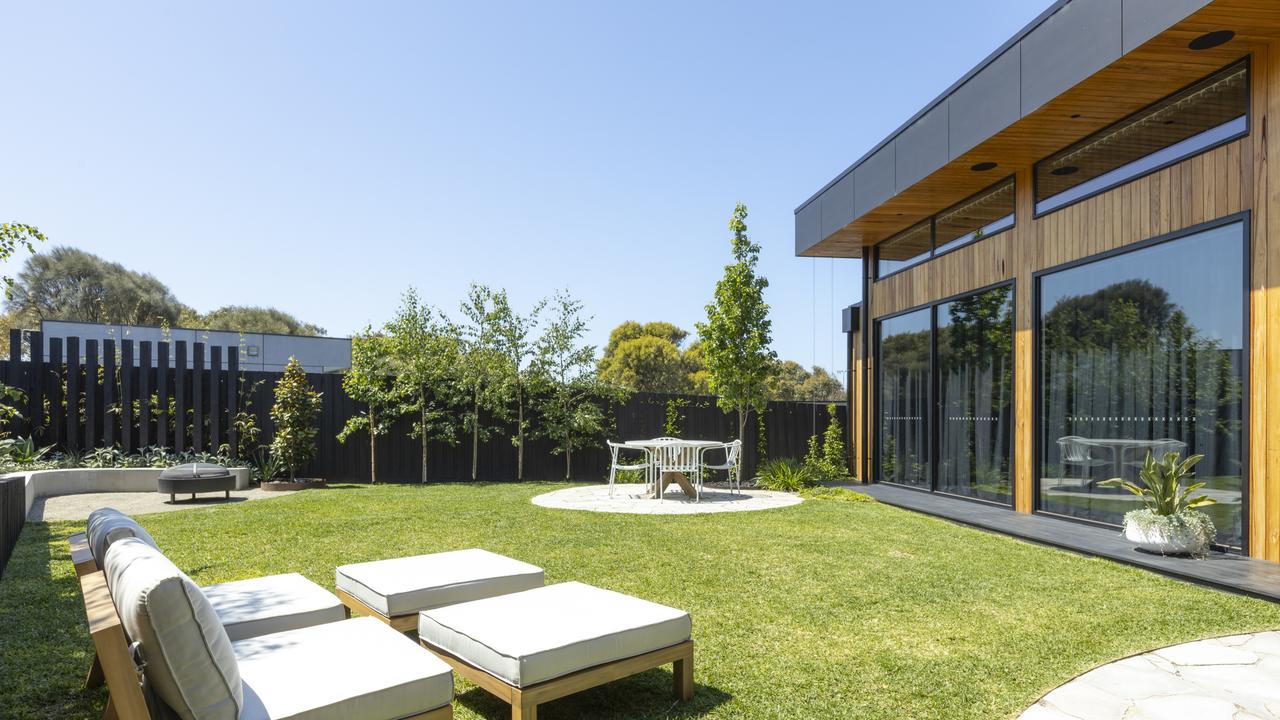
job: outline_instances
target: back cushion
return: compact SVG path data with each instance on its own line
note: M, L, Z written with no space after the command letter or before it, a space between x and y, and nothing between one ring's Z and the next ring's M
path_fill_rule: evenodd
M125 538L112 543L106 553L104 571L112 597L129 638L138 644L146 679L157 695L184 720L236 720L243 705L243 691L237 664L230 641L212 606L199 588L170 561L151 545L138 538Z
M151 536L133 519L113 508L102 508L91 513L88 519L86 537L91 553L98 566L102 568L108 547L117 540L128 537L138 538L158 549L157 545Z

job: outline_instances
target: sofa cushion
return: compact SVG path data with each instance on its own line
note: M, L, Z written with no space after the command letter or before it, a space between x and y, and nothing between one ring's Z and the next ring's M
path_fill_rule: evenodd
M230 582L203 587L203 591L214 609L232 641L343 620L347 617L345 607L335 595L297 573L291 573Z
M180 717L186 720L236 720L243 705L241 680L231 643L215 611L198 587L170 561L151 545L138 538L125 538L112 543L106 553L104 569L111 595L129 638L137 644L147 681L156 694Z
M453 695L452 673L449 666L402 634L372 618L360 618L273 634L232 643L244 682L246 706L240 720L348 720L392 720L426 712L450 703Z
M134 537L142 540L158 549L154 540L138 523L128 516L113 508L102 508L92 512L89 516L86 531L86 537L90 551L98 567L102 568L108 547L115 541L127 537Z
M543 570L535 566L481 549L461 550L340 566L336 571L335 585L386 616L410 615L418 611L541 587L544 583Z
M419 618L419 638L517 687L525 687L597 665L639 655L690 640L691 620L688 613L631 596L579 583L569 582L512 594L426 611Z

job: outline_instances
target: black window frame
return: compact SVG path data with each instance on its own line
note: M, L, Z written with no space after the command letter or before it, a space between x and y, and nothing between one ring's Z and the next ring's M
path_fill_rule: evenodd
M1033 514L1114 530L1116 525L1082 517L1054 513L1041 508L1043 408L1043 375L1041 349L1042 333L1042 306L1041 283L1044 276L1145 249L1237 223L1242 224L1243 258L1243 290L1241 300L1244 313L1242 360L1243 372L1241 447L1241 548L1227 547L1215 542L1210 546L1215 550L1248 556L1250 539L1250 454L1252 425L1250 384L1252 380L1251 335L1254 320L1250 300L1252 269L1251 247L1252 229L1251 210L1245 210L1100 253L1062 263L1033 272L1032 277L1032 403L1032 509Z
M870 479L872 483L881 483L918 492L1012 510L1017 507L1018 491L1014 470L1016 461L1016 432L1010 446L1010 494L1008 503L939 490L938 473L940 417L937 335L938 331L937 314L941 305L1004 287L1011 288L1010 299L1016 311L1018 290L1016 279L1010 278L874 318L871 339L873 347L872 357L875 363L872 381L875 413L872 422L871 466ZM930 467L927 488L882 480L880 475L881 461L882 420L879 401L882 384L883 363L879 360L882 349L881 322L916 312L928 309L930 331L928 416L926 420L926 434L929 440L929 455ZM1015 340L1010 350L1012 381L1016 390L1019 373L1016 362L1017 345Z
M1039 200L1039 169L1041 165L1072 148L1088 143L1095 138L1133 121L1153 107L1189 90L1204 81L1239 65L1244 67L1246 86L1251 86L1252 68L1252 55L1246 55L1213 71L1071 144L1057 150L1033 164L1031 173L1032 193L1032 219L1038 219L1088 200L1132 182L1251 135L1253 117L1251 92L1245 92L1245 126L1243 130L1208 144L1188 151L1159 164L1132 174L1126 174L1109 183L1071 200L1044 210L1040 209L1042 204L1062 194L1061 192ZM1137 162L1156 153L1152 152L1125 165ZM1171 145L1154 152L1159 152L1175 145ZM1123 165L1109 172L1123 169ZM1209 128L1205 133L1216 128Z
M878 281L925 264L931 260L958 250L985 239L998 236L1015 228L1018 222L1017 203L1017 183L1015 174L1010 174L953 204L949 205L925 219L915 223L874 245L873 280ZM1007 183L1013 187L1014 205L1012 212L1005 217L1012 217L1012 222L992 233L976 236L971 232L970 239L938 252L937 233L937 218L998 188ZM918 261L886 273L880 271L880 252L881 246L915 230L926 222L929 227L929 250L921 255ZM961 238L946 241L952 243Z

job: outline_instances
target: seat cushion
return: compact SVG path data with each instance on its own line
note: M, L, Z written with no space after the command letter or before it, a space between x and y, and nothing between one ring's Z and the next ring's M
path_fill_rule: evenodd
M423 610L541 587L544 583L543 571L538 567L481 549L462 550L341 566L336 569L335 585L385 616L409 615Z
M297 573L290 573L212 585L202 588L232 641L346 619L346 609L334 594Z
M522 688L600 664L632 657L683 642L691 638L691 620L688 613L631 596L575 582L571 582L422 612L419 619L419 637L514 686Z
M97 565L102 568L107 549L114 541L128 537L138 538L158 549L154 540L138 523L128 516L113 508L102 508L92 512L88 518L86 536L90 551Z
M246 706L240 720L313 720L393 720L439 708L453 700L452 668L405 636L373 618L358 618L306 628L267 635L232 643L245 687Z
M106 553L104 571L112 598L129 638L137 644L148 685L183 720L236 720L243 705L241 680L231 643L216 613L197 585L155 548L138 538L125 538L112 543Z

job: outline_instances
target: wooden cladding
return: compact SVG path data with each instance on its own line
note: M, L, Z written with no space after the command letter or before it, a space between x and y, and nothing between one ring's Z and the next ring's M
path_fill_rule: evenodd
M1020 211L1014 231L991 236L871 284L871 309L873 317L881 317L1014 278L1017 268L1013 262L1015 248L1027 256L1031 273L1115 249L1250 208L1252 191L1251 148L1249 138L1245 137L1037 219ZM1030 194L1030 183L1018 183L1019 199ZM1029 241L1032 247L1016 246Z

